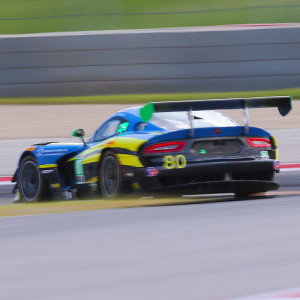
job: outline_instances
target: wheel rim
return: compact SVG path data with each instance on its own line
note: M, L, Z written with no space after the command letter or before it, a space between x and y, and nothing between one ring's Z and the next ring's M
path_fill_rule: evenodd
M32 201L36 200L36 198L39 192L40 184L40 177L38 168L34 162L32 161L28 161L24 163L22 171L21 182L21 188L24 195L27 201Z
M107 156L103 161L101 170L102 175L101 173L102 190L105 197L111 198L115 196L117 194L119 186L119 167L117 162L114 158L113 156Z

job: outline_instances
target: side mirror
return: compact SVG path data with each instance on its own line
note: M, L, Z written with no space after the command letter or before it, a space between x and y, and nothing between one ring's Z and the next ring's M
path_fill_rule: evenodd
M72 132L72 136L77 137L79 137L82 141L85 147L87 145L84 139L85 133L83 129L79 128L75 129Z

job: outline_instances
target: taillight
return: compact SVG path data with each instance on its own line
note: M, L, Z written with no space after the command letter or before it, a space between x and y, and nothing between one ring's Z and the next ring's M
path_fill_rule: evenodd
M247 138L247 141L249 145L255 148L266 148L271 147L271 142L269 140L262 138Z
M185 146L185 142L181 141L177 141L179 142L169 142L161 143L149 146L150 147L145 148L144 153L146 154L157 153L172 152L176 152L182 150Z

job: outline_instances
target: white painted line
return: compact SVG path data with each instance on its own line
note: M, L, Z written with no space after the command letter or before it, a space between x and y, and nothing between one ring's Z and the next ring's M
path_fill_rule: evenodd
M283 172L290 171L288 172L292 171L295 171L300 172L300 168L284 168L279 170L281 171L279 172Z
M296 288L292 289L284 290L268 293L266 293L249 296L244 297L240 298L230 299L233 300L300 300L300 290L299 288Z
M300 28L300 23L276 23L274 24L262 24L228 25L205 26L193 27L175 27L165 28L143 29L115 30L84 31L70 32L56 32L44 33L22 34L12 34L0 35L0 39L10 38L43 37L70 36L108 35L119 34L136 34L159 33L163 33L170 32L174 33L183 32L194 32L217 31L228 31L251 30L265 30L277 28Z

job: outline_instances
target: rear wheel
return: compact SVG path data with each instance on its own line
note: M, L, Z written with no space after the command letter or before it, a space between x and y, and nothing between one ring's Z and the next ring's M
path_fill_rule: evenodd
M101 192L104 198L110 199L115 198L119 196L121 190L122 180L122 176L120 167L117 159L113 151L108 151L102 157L99 169L99 183Z
M235 193L235 200L246 200L260 198L266 198L268 197L266 193L267 192L258 192L256 193L247 194L239 193Z
M19 175L18 178L18 187L20 194L21 200L24 202L34 202L39 201L42 193L43 185L40 172L36 160L32 157L26 157L21 160Z

